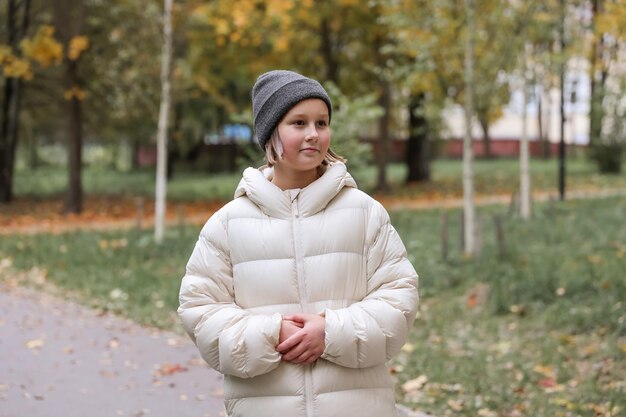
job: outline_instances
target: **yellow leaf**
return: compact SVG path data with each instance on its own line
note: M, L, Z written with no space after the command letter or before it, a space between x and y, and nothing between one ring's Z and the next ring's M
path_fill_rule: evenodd
M415 347L413 344L409 343L405 343L402 347L402 351L409 353L413 351Z
M61 62L63 51L63 45L54 39L54 29L52 26L44 25L38 28L38 30L32 39L24 39L21 44L22 51L26 57L28 57L40 64L42 67L46 68L51 65L57 65Z
M5 60L9 60L13 58L13 54L12 49L10 46L4 45L0 45L0 65L2 65Z
M540 374L548 378L555 378L556 376L556 372L554 368L550 365L544 365L536 364L533 369L535 372Z
M30 66L30 64L27 60L14 57L3 64L3 73L5 77L22 78L28 80L32 79L33 75Z
M74 36L70 41L69 45L68 58L73 61L77 60L80 56L82 52L86 50L89 46L89 39L85 36Z
M86 96L86 94L84 90L77 86L75 86L70 89L65 91L64 96L65 99L69 101L75 98L79 101L83 101Z

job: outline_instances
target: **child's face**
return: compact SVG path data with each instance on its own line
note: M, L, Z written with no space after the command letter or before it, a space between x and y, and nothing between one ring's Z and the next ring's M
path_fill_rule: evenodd
M306 171L315 170L324 160L330 144L329 111L324 101L315 98L301 101L288 112L279 123L278 131L283 147L283 154L277 165L280 165L282 169L287 169L291 171Z

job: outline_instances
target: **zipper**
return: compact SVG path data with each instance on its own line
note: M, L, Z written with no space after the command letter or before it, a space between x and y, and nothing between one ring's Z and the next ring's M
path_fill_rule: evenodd
M294 249L294 253L296 260L296 271L301 309L303 313L308 313L308 305L306 291L306 284L304 279L303 258L300 249L300 216L298 204L299 197L296 197L292 202L293 227ZM313 402L312 373L311 364L310 364L305 365L304 374L306 413L307 417L314 417Z

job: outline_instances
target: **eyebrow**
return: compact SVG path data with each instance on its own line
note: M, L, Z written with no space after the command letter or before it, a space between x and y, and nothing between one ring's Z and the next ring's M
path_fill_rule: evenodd
M303 113L298 113L290 115L292 117L304 117L308 116L307 114ZM327 117L330 115L327 113L321 113L317 115L323 117Z

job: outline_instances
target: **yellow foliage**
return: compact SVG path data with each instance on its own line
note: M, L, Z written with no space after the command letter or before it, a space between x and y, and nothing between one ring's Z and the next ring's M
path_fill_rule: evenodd
M241 33L236 31L234 31L230 34L230 38L229 36L231 42L236 43L240 41L241 37Z
M274 44L275 48L276 51L280 52L284 52L288 50L289 44L288 40L285 36L281 36L276 40Z
M212 13L210 9L210 6L206 4L202 4L197 6L191 11L191 14L192 18L203 21L209 21Z
M82 52L86 50L89 46L89 39L85 36L74 36L70 41L69 45L68 58L73 61L77 60L80 56Z
M220 19L215 22L215 28L218 35L229 35L230 31L230 26L227 20L223 19Z
M84 100L86 96L86 94L84 90L83 90L78 86L74 86L70 89L65 91L64 96L65 99L69 101L75 98L80 101Z
M597 31L600 33L608 33L617 38L623 38L626 34L626 1L619 1L606 2L605 9L602 14L598 16L597 25Z
M4 45L0 45L0 65L1 65L6 61L4 60L9 60L13 58L13 54L12 49L10 46Z
M277 17L284 18L287 14L294 6L292 1L282 0L268 0L267 7L268 15Z
M61 63L63 52L63 45L54 38L54 27L47 25L41 25L32 39L24 39L21 44L21 47L24 55L39 63L42 67L46 68L52 64L57 65Z
M5 77L22 78L26 80L30 80L33 78L33 74L30 68L30 64L27 60L14 57L11 58L6 61L8 62L4 62L3 69L3 73Z

